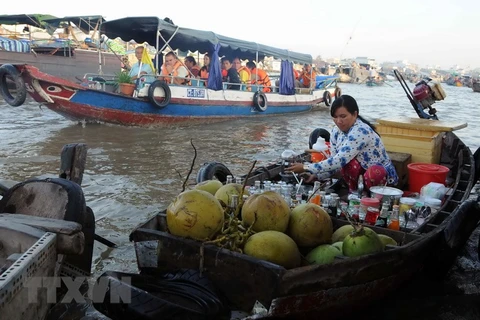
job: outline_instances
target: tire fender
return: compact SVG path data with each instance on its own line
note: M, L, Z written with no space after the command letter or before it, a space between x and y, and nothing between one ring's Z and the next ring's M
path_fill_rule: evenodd
M310 134L309 139L309 149L312 149L313 145L317 142L318 137L320 137L324 138L326 142L329 142L330 140L330 134L326 129L320 128L316 128L318 129L314 129Z
M256 91L253 97L253 103L256 110L262 112L266 111L267 107L268 107L268 103L266 95L261 91Z
M148 98L150 102L160 109L165 107L170 103L171 97L171 91L169 86L166 82L159 80L155 80L150 86L148 90ZM154 93L156 88L161 88L164 92L165 93L163 101L159 101L155 99Z
M12 106L20 106L25 102L27 93L25 83L18 70L13 65L9 64L5 64L0 67L0 92L2 96L7 103ZM12 95L9 90L7 80L7 75L14 81L16 88L16 96Z
M332 101L332 99L331 95L329 91L325 91L323 95L323 100L326 106L330 106Z
M335 99L339 98L342 94L342 91L340 87L336 87L334 93Z
M219 180L220 182L225 183L227 179L227 175L231 175L233 176L229 169L223 164L218 162L211 162L209 163L205 163L200 169L197 174L196 182L199 183L207 180L211 180L215 178Z

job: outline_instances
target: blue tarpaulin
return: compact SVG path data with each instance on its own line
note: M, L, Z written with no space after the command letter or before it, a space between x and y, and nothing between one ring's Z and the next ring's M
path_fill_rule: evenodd
M279 93L283 95L294 95L295 93L295 80L293 72L293 63L286 60L282 60L281 65L281 70L279 88Z
M219 56L220 44L215 44L214 47L213 53L210 60L210 67L207 86L208 88L216 91L221 90L223 89L221 72Z
M8 38L2 37L0 37L0 48L4 48L2 49L6 51L23 52L30 52L30 44L25 40L13 40Z

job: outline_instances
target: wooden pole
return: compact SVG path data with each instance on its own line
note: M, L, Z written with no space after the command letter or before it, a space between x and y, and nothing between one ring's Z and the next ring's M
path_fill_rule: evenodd
M60 173L59 177L68 180L75 182L79 185L81 185L85 168L86 162L87 148L86 144L80 143L66 144L62 149L61 156Z

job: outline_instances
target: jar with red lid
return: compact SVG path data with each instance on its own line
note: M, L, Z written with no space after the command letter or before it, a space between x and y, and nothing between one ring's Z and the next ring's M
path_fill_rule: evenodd
M369 207L373 207L377 209L380 209L380 199L376 198L363 197L360 201L361 208L366 214L368 206Z

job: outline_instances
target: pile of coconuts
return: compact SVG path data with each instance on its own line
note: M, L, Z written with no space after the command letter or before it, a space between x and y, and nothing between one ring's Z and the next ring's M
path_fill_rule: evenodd
M383 251L386 244L395 244L393 239L383 239L372 230L364 226L345 225L334 232L331 218L321 206L311 203L301 204L292 209L279 193L272 191L267 191L260 194L248 195L242 185L234 183L223 184L217 180L207 180L196 185L193 189L182 192L171 202L166 211L167 228L171 234L218 245L226 249L239 252L280 265L288 269L307 264L323 264L333 262L336 256L343 255L347 257L353 257ZM239 204L233 213L227 206L232 195L239 196ZM242 192L249 197L242 201ZM301 251L307 255L302 259Z

